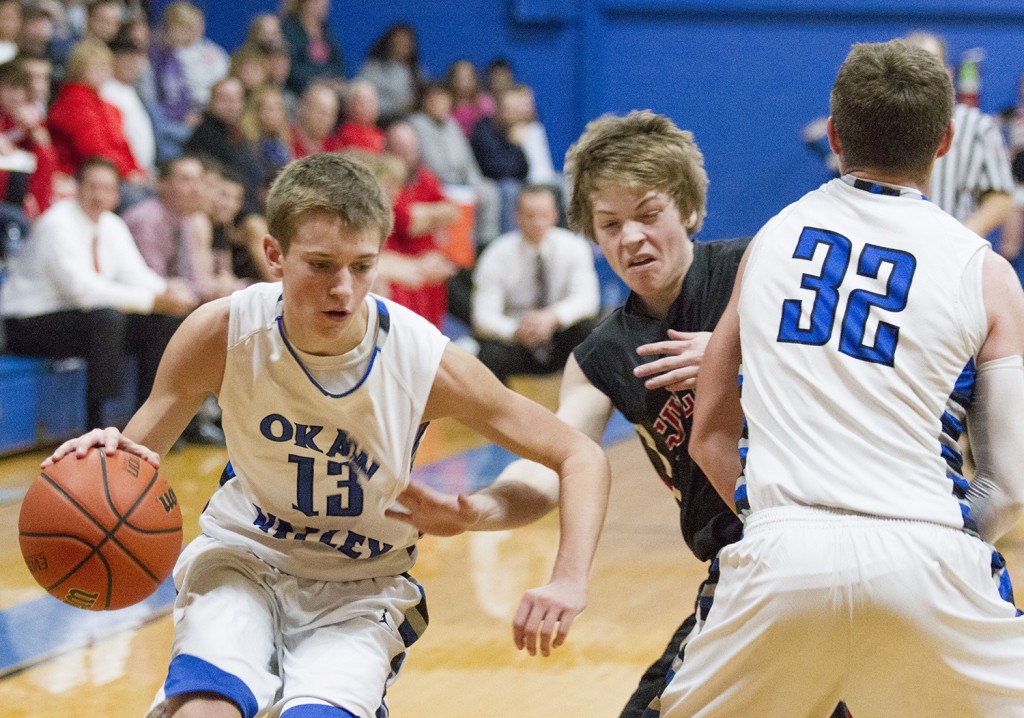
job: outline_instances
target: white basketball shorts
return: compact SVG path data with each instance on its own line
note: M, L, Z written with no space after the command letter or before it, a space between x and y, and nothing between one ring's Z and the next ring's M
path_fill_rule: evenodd
M374 718L382 706L386 687L394 681L407 650L427 626L427 611L422 587L407 575L344 582L306 580L283 574L245 550L202 536L188 544L173 573L178 594L174 608L174 637L169 675L150 715L158 715L164 697L198 691L221 694L239 705L244 717L276 716L300 704L336 706L362 718Z
M894 716L956 716L960 718L1024 718L1024 618L1000 595L992 576L992 550L980 540L959 530L928 523L881 519L797 506L757 511L748 518L743 539L719 553L721 576L705 626L688 645L686 659L662 695L662 717L727 718L743 715L828 717L840 699L844 700L855 718L890 718Z

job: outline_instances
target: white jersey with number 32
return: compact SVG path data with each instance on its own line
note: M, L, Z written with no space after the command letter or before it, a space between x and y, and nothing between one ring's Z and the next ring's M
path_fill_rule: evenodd
M747 500L751 510L790 505L833 507L876 516L928 521L959 528L973 528L956 493L963 485L955 439L963 425L965 379L958 382L988 334L982 294L982 264L988 244L914 190L879 185L848 176L830 182L782 211L755 238L740 290L739 307L743 371L742 401L750 435L745 468Z

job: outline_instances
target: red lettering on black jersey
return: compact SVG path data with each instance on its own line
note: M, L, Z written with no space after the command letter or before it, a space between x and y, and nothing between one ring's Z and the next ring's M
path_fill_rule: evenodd
M685 391L681 395L670 391L669 398L659 412L658 418L654 423L654 428L663 438L668 449L674 450L681 446L687 436L685 420L689 419L693 413L694 399L692 391Z

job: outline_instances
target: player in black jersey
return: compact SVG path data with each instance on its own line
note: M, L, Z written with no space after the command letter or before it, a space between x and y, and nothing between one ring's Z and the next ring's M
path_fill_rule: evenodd
M573 185L568 211L570 223L600 246L611 267L632 291L624 305L613 311L575 351L564 369L558 417L599 441L615 408L634 424L656 472L671 489L680 507L680 527L687 545L700 560L709 562L709 575L698 591L696 610L679 627L660 658L649 667L623 711L622 717L657 716L659 695L675 660L681 660L684 645L702 620L718 579L717 552L741 537L741 523L690 458L688 448L696 375L709 335L727 305L746 239L694 243L690 237L699 230L705 215L707 178L701 154L690 132L679 130L669 119L644 110L623 117L605 116L591 123L567 154L566 168ZM557 482L554 473L532 462L516 461L490 486L468 496L448 497L414 483L399 499L411 512L405 517L424 532L449 535L465 530L494 530L521 526L542 516L557 505ZM847 716L841 706L835 716Z

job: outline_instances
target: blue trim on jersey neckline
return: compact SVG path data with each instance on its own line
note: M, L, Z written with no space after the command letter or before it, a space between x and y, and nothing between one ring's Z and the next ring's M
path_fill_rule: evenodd
M851 175L843 175L840 179L847 184L857 189L868 192L872 194L899 197L907 197L928 200L927 196L915 189L893 185L886 184L868 180Z
M378 314L378 318L375 341L375 345L365 372L356 384L349 390L339 393L333 393L324 388L313 376L304 364L298 354L289 341L283 327L283 313L277 315L275 319L280 335L287 349L307 378L323 395L332 398L344 398L359 389L368 378L390 329L390 316L384 303L379 299L375 298ZM279 304L283 298L283 296L278 299Z

